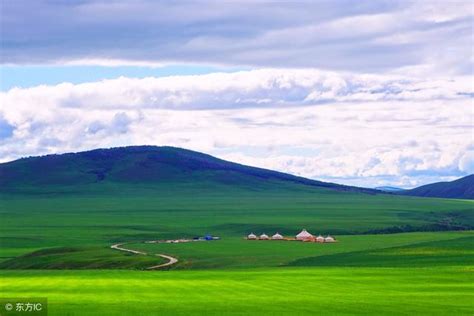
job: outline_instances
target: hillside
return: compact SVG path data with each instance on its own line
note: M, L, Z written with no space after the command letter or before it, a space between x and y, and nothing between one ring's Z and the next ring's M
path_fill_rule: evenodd
M148 240L187 238L209 234L223 238L215 243L140 245L148 253L162 252L180 259L178 269L276 266L323 253L321 246L317 252L310 244L285 244L277 248L268 243L249 243L241 238L252 232L293 236L304 228L314 234L335 235L341 243L325 248L328 255L348 251L353 252L408 245L417 240L425 242L454 237L448 233L430 235L424 232L471 230L474 226L474 214L471 201L463 200L422 198L388 194L365 194L381 192L304 179L278 172L240 165L195 152L171 147L127 147L68 154L27 158L0 165L0 269L116 269L141 268L151 266L156 257L135 257L110 249L111 245L123 242L140 244ZM379 235L420 231L420 235L395 236L382 239Z
M474 174L449 182L440 182L426 185L422 186L409 190L398 193L399 194L414 196L427 197L453 198L466 199L474 199Z
M217 186L228 185L234 187L266 188L271 186L292 185L315 187L344 191L351 191L369 193L376 193L381 191L340 185L312 180L279 172L247 166L223 160L202 153L174 147L135 146L129 147L106 149L99 149L83 152L25 158L8 163L0 164L0 190L5 191L19 190L23 188L44 190L48 188L92 186L105 188L109 184L131 185L140 184L154 184L182 186Z

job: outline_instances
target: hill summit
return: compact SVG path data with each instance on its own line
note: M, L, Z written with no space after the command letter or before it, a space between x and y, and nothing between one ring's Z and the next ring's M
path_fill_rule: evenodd
M0 189L6 190L24 187L72 186L107 183L134 184L156 184L197 185L212 184L254 187L258 188L273 185L282 185L286 184L326 188L341 191L352 191L368 193L376 193L381 191L341 185L313 180L275 171L243 165L227 161L205 154L185 149L173 147L141 146L131 146L106 149L99 149L82 152L24 158L11 162L0 164Z

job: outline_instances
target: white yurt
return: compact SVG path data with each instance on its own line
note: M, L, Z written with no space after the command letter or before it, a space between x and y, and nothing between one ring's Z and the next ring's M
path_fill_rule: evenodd
M247 238L247 239L252 240L258 239L256 238L258 237L254 234L252 233L248 235Z
M319 235L320 236L316 237L316 241L319 242L325 242L325 238L323 236Z
M272 236L272 240L282 240L283 238L282 234L281 236L278 232Z
M314 236L308 232L304 229L300 232L300 233L296 235L296 239L299 240L309 240L314 239Z
M268 240L269 238L269 236L264 233L261 235L260 235L259 239L264 240Z
M328 235L325 239L324 241L327 242L335 242L335 239L332 237Z

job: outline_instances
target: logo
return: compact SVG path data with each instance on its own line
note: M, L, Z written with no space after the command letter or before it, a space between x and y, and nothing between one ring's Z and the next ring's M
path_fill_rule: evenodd
M13 309L13 305L10 303L6 303L5 306L5 310L8 311L12 311Z
M43 316L45 316L48 314L47 307L47 297L19 298L14 298L10 297L8 298L0 298L0 316L15 315Z

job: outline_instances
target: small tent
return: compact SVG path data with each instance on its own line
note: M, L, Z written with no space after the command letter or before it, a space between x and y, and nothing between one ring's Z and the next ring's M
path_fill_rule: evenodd
M258 239L256 238L258 237L254 234L252 233L248 235L247 238L247 239L252 240Z
M325 238L323 236L319 235L316 239L317 242L325 242Z
M298 240L307 241L315 239L313 238L315 237L304 229L297 235L296 234L296 239Z
M274 240L282 240L283 238L282 234L281 236L277 231L277 233L273 235L271 239Z
M332 237L328 235L325 239L324 241L327 242L335 242L335 239Z
M268 240L269 238L269 236L264 233L261 235L260 235L259 239L262 240Z

